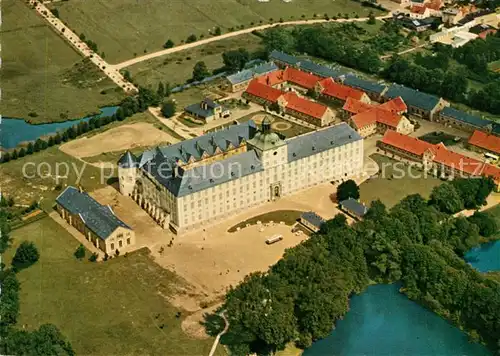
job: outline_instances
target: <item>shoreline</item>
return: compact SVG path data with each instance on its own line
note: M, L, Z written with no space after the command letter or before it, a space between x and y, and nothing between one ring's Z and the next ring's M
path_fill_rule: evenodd
M65 120L55 121L44 121L36 122L32 121L32 118L28 118L14 117L3 115L1 117L2 120L21 120L30 125L36 126L41 125L56 124L60 124L68 122L81 120L87 118L91 118L103 114L102 109L107 108L115 108L119 107L119 102L117 103L111 103L98 109L98 111L94 111L89 113L83 114L83 116L74 118L69 118Z

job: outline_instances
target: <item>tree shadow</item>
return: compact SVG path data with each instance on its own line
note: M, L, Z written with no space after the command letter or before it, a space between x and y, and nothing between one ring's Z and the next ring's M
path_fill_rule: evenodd
M215 313L205 313L203 316L204 320L200 322L205 328L207 334L213 337L217 336L219 333L223 331L225 326L225 322L223 318L219 315Z

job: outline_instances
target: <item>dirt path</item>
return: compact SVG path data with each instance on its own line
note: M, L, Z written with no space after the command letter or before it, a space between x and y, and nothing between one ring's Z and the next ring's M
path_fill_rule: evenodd
M115 83L126 92L130 93L137 92L137 88L131 83L124 78L117 68L115 68L107 63L101 56L90 49L87 44L82 41L76 34L59 19L52 14L52 13L43 3L30 0L29 3L30 7L35 5L35 10L46 20L47 20L57 33L67 40L73 47L85 57L89 58L100 69Z
M402 51L401 51L396 54L400 55L404 54L409 53L418 49L425 47L427 44L428 43L425 43L418 46ZM393 54L387 54L389 55L384 55L379 58L383 60L386 59L387 59L393 56Z
M123 62L112 65L113 68L117 70L145 61L165 55L174 53L224 39L250 33L254 31L259 31L278 26L303 25L307 25L328 22L336 22L340 23L351 22L363 22L369 20L368 16L363 18L342 19L332 20L321 19L309 20L286 21L281 23L267 24L236 31L226 33L219 36L208 38L191 43L185 44L171 48L162 50L131 59ZM376 17L377 20L381 20L392 17L392 14Z
M488 196L487 200L486 205L485 205L478 209L477 210L473 209L469 210L463 210L455 214L454 213L454 217L463 216L467 217L471 216L477 211L484 211L493 207L499 204L500 204L500 193L492 193Z

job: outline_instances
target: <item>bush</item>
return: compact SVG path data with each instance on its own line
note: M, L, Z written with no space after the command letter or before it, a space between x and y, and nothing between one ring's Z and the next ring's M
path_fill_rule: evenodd
M356 183L352 180L350 179L345 182L341 183L337 188L337 192L336 197L337 197L337 201L340 202L347 199L352 198L357 200L360 196L359 192L359 188Z
M170 100L169 100L162 105L161 111L164 117L168 118L172 117L175 113L176 109L176 104L174 101Z
M89 257L89 261L92 262L96 262L98 257L99 256L95 253L94 253Z
M29 267L38 261L40 256L38 250L33 242L23 241L17 249L14 257L12 261L12 265L14 269L18 270Z
M172 48L174 46L174 42L170 39L169 38L163 46L165 49Z
M78 259L80 260L84 258L85 256L85 249L83 245L81 243L74 253L74 256Z

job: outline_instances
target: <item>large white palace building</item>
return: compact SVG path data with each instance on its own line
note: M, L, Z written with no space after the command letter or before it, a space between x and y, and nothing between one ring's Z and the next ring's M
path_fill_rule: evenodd
M118 161L120 190L122 194L130 196L139 204L162 226L178 233L194 230L249 208L327 181L341 181L363 173L363 138L348 125L344 123L285 140L272 131L270 121L265 117L260 131L252 121L172 145L145 151L138 158L128 152Z

